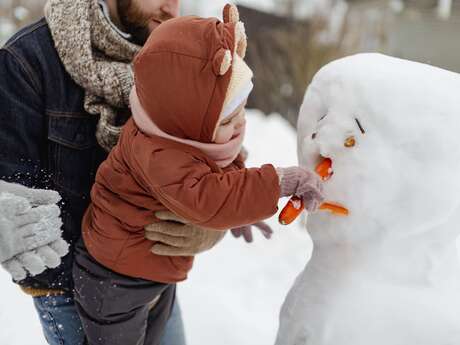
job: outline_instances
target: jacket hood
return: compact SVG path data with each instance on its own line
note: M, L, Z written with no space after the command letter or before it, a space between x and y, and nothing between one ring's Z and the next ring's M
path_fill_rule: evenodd
M139 101L153 122L163 131L175 137L208 143L212 141L212 137L222 109L231 76L231 69L225 66L231 63L232 52L236 51L235 39L237 26L236 22L222 22L216 18L205 19L193 16L188 16L168 20L155 29L134 61L135 81Z

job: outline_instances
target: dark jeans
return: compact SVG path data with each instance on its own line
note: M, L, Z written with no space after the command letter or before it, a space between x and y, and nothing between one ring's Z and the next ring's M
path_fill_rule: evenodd
M64 295L60 296L51 296L37 297L33 298L34 304L39 316L45 338L49 345L83 345L85 336L84 335L80 319L76 311L74 303L73 296L69 295Z

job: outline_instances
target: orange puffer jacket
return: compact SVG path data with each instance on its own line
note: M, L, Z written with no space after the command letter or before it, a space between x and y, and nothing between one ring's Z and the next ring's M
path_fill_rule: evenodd
M241 162L236 161L224 171L198 150L182 144L157 137L148 137L141 132L130 119L124 128L118 145L114 148L106 161L100 166L91 194L92 202L84 217L83 224L83 238L90 254L100 263L116 272L130 276L167 283L185 280L193 262L193 257L177 257L159 256L150 252L153 243L144 237L144 226L158 221L153 213L160 210L169 210L200 226L221 230L253 223L269 217L276 213L279 196L279 179L273 166L267 165L260 168L241 169Z
M200 150L184 144L159 137L145 135L131 118L124 127L119 141L106 160L99 168L91 194L92 201L83 219L83 237L89 253L103 265L121 274L166 283L185 280L194 258L158 256L150 252L153 243L144 237L144 226L158 221L153 214L160 210L168 210L198 225L219 231L253 223L269 217L276 213L280 191L278 174L272 165L266 165L260 168L246 169L238 159L223 170ZM165 22L154 31L134 62L136 88L139 92L140 101L153 121L164 132L181 138L210 143L219 118L230 79L230 72L221 76L216 69L216 58L223 59L222 50L235 50L235 23L223 23L216 19L202 19L194 17L182 17Z

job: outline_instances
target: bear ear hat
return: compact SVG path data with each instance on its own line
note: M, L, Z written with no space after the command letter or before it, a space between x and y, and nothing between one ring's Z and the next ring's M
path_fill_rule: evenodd
M230 69L233 60L231 51L228 49L220 48L217 52L214 57L213 62L213 70L216 75L221 76L225 75Z
M232 53L229 49L224 49L222 48L218 50L214 57L213 64L213 70L216 75L225 75L229 71L233 61L234 53L244 59L246 53L247 45L247 38L244 25L240 20L239 12L236 6L232 4L228 4L224 7L223 14L224 24L234 24L234 28L235 32L234 35L235 39L234 50Z
M223 17L224 23L231 23L235 24L240 21L239 11L238 11L237 7L233 4L226 4L223 11Z
M224 23L229 24L235 24L235 51L243 60L246 54L247 44L247 38L244 25L240 20L240 16L237 7L233 4L228 4L224 7L223 14Z

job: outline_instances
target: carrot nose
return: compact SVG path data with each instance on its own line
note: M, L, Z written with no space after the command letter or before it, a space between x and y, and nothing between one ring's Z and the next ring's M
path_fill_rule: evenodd
M333 174L332 165L332 160L329 158L324 158L317 166L315 170L319 176L320 176L323 181L328 181L326 180L330 179Z

